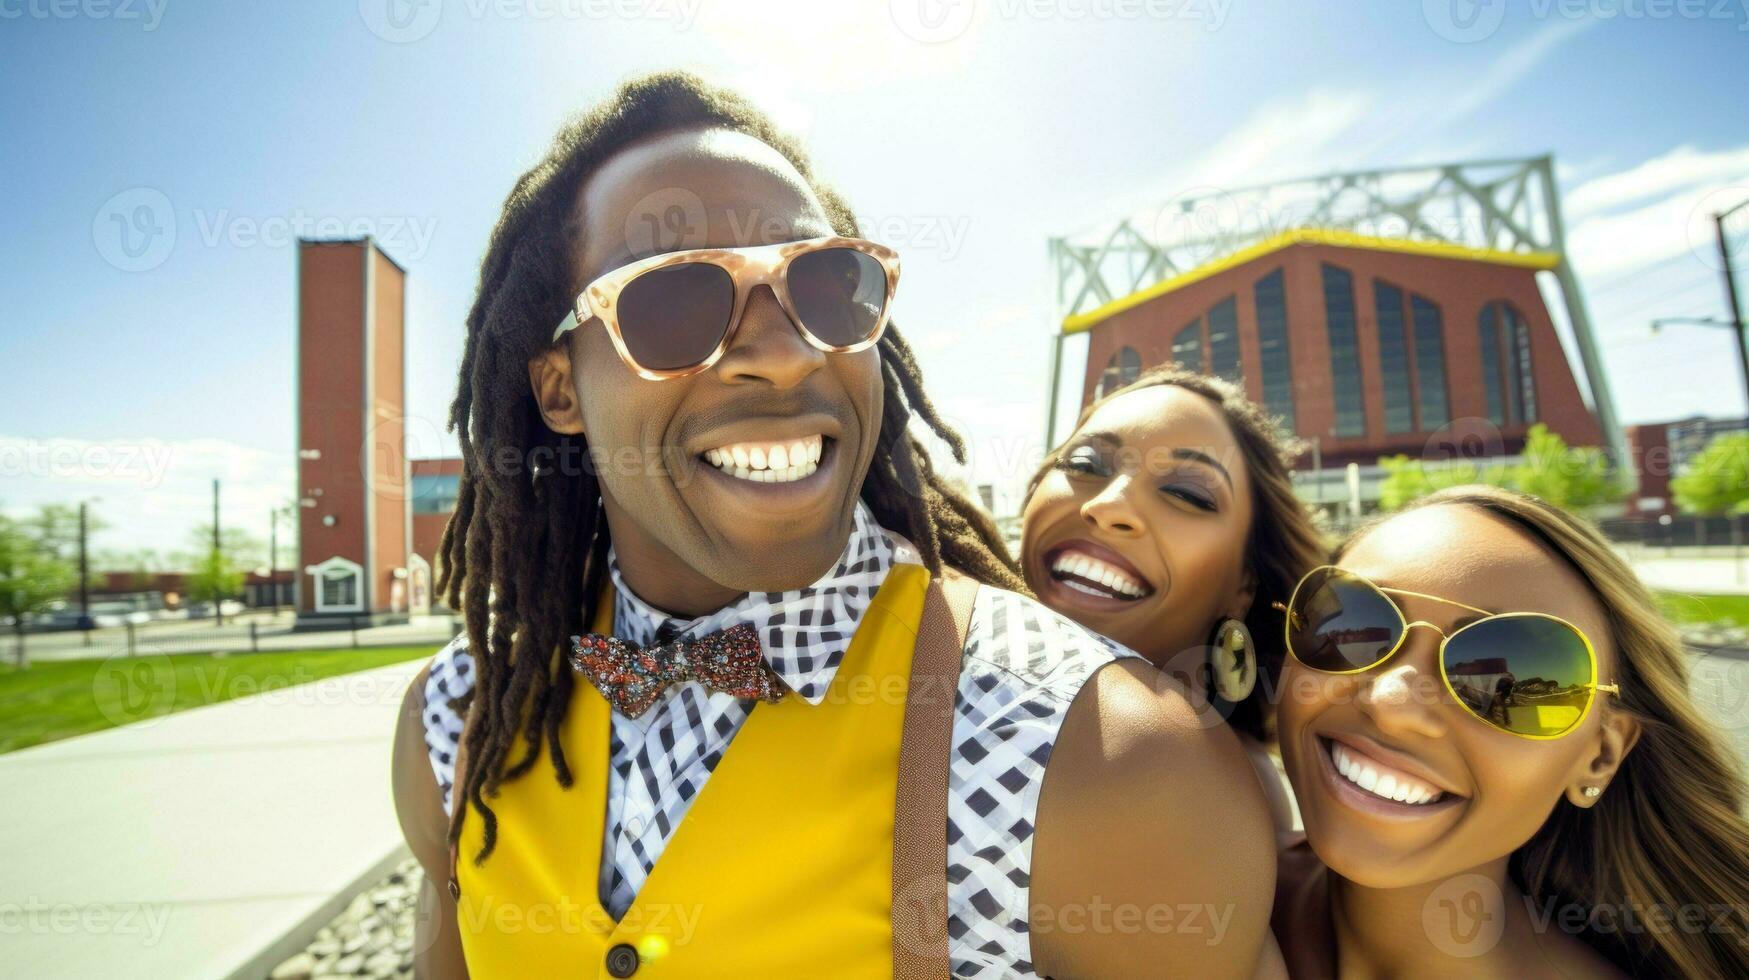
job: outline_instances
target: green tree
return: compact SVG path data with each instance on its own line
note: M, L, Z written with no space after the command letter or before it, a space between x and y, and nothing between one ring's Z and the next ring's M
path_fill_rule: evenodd
M246 570L262 563L267 549L260 540L242 528L230 527L222 528L217 549L213 546L212 524L194 527L188 534L192 552L178 555L179 563L191 569L187 584L188 600L195 603L219 603L225 600L238 598L242 592ZM215 626L222 620L215 616Z
M245 574L230 555L221 549L209 550L187 578L187 588L190 600L197 603L212 602L215 606L226 599L235 598L242 590Z
M1677 504L1686 512L1705 515L1732 513L1749 513L1749 433L1731 433L1715 437L1681 474L1672 479L1670 484Z
M1400 454L1395 456L1379 458L1378 464L1387 472L1380 488L1380 509L1388 512L1398 510L1419 498L1449 487L1478 483L1504 485L1508 475L1503 467L1495 465L1484 469L1469 461L1443 462L1432 463Z
M1560 436L1539 422L1529 430L1520 465L1514 466L1509 485L1567 509L1578 511L1619 500L1624 490L1613 477L1603 452L1596 447L1572 447Z
M27 616L44 611L51 603L64 597L78 583L76 566L58 556L53 548L42 540L40 523L22 522L0 515L0 618L10 619L16 634L16 656L19 667L26 666L24 622Z

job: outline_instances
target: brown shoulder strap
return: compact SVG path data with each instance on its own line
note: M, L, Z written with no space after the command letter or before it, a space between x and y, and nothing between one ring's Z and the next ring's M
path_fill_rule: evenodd
M892 890L892 949L895 980L939 980L948 976L946 841L948 772L956 691L968 626L979 583L975 579L945 567L930 583L914 650L902 734L893 841Z

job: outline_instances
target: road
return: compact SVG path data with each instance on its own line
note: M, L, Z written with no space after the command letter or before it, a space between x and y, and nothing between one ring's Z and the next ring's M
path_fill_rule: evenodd
M356 646L441 645L453 637L458 620L447 615L421 616L404 625L359 629L292 632L293 615L274 616L254 614L234 619L228 618L221 628L211 620L157 621L134 628L131 652L127 628L93 629L88 639L78 631L27 634L25 651L32 662L134 655L149 653L231 652L343 648ZM15 656L17 638L9 636L0 642L0 656L10 659Z

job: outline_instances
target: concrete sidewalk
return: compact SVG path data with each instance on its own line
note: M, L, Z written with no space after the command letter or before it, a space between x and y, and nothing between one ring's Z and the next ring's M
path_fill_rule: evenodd
M305 945L317 929L342 909L351 891L382 878L406 852L394 816L389 776L390 742L401 696L423 659L200 708L0 756L0 975L27 977L264 977L273 966Z
M1646 584L1657 589L1687 593L1718 594L1749 594L1749 555L1740 558L1727 554L1698 555L1666 554L1660 549L1639 549L1623 548L1619 550Z

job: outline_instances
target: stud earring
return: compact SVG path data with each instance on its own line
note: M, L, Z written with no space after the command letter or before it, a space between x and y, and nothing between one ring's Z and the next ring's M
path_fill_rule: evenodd
M1591 785L1583 787L1582 794L1589 799L1595 799L1601 796L1602 791L1601 787Z

